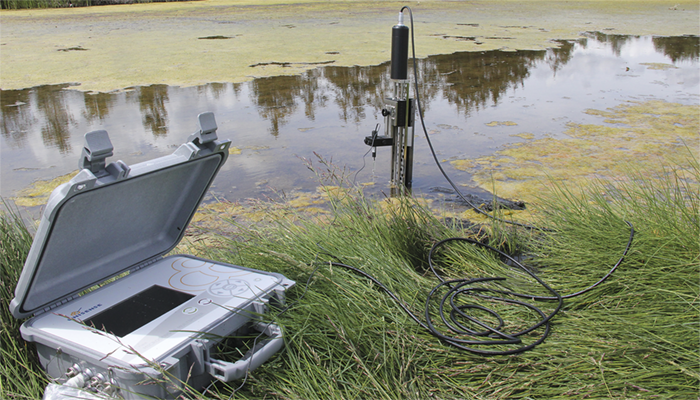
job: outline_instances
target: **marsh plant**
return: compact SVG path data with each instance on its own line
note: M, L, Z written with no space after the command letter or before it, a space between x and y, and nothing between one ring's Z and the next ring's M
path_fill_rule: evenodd
M205 394L187 389L188 398L276 398L286 399L343 398L381 399L534 398L695 398L700 382L697 340L699 334L698 283L700 244L700 167L691 154L684 166L670 166L654 173L632 169L614 181L591 182L584 187L568 187L559 183L535 205L539 210L535 224L547 230L528 230L498 222L478 226L442 219L418 200L408 197L378 201L365 199L360 190L334 182L326 187L331 211L316 218L301 217L294 210L272 202L257 204L269 210L267 220L238 227L237 237L218 237L217 246L200 248L200 256L283 274L298 284L288 292L287 308L269 314L285 331L285 349L247 377L239 391L240 382L213 384ZM630 236L630 223L635 229L634 241L621 266L605 281L587 293L565 300L545 341L527 352L503 356L485 356L452 348L426 331L399 307L399 301L423 320L427 293L438 283L428 266L428 254L434 243L449 237L466 236L511 253L517 251L527 267L563 295L581 290L602 278L622 254ZM19 337L19 324L6 310L31 239L16 214L2 215L2 357L0 367L2 398L38 398L48 381L34 357L32 346ZM460 243L434 254L438 271L446 279L504 276L509 288L538 293L533 281L489 250ZM505 304L492 305L504 321L504 331L528 325L534 314ZM348 264L374 277L396 295L396 301L368 277L337 265ZM551 302L535 302L547 313L556 306ZM527 343L542 333L541 329L522 338ZM478 315L496 325L494 317Z

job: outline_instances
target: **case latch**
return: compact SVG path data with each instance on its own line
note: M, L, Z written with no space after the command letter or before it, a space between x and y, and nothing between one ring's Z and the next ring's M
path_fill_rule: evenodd
M201 145L217 140L216 130L218 129L213 112L205 112L198 115L198 119L200 127L200 130L191 135L188 139L188 141L191 141Z
M85 134L85 142L79 163L79 168L90 170L98 179L111 174L115 180L122 179L128 175L130 169L126 164L121 161L117 161L106 166L106 158L113 155L113 146L106 130L98 130L89 132Z

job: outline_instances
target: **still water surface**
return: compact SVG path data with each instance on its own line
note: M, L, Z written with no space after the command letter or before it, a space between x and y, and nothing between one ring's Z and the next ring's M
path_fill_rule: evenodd
M241 154L232 154L215 183L213 192L230 200L268 195L272 191L313 191L318 183L300 158L316 160L316 153L353 173L366 165L357 177L357 182L376 182L371 191L387 191L390 153L380 147L375 165L362 139L384 120L380 113L384 97L392 91L388 63L369 67L322 67L300 75L261 78L241 84L215 83L189 88L162 86L137 87L114 93L87 93L71 89L70 84L0 91L1 139L0 195L6 199L38 179L48 179L76 171L85 132L100 129L108 130L115 149L112 161L119 159L131 164L171 153L197 128L196 114L212 110L217 117L219 137L229 139ZM603 124L599 118L582 113L588 108L603 109L629 101L656 99L693 105L700 104L699 38L695 36L673 37L637 37L594 33L574 42L562 42L560 48L543 51L492 51L433 56L419 61L420 91L427 127L441 160L472 158L491 154L508 143L522 141L532 134L534 138L563 137L567 122ZM436 187L447 186L433 162L422 132L417 131L414 171L414 191L429 195ZM456 183L469 183L469 175L444 164Z

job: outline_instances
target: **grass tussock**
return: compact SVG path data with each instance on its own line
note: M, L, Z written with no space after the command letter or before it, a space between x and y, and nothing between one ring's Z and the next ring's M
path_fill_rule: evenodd
M319 221L301 217L272 203L266 221L242 228L236 238L218 238L219 247L199 249L209 258L284 274L298 284L288 292L289 309L275 318L285 330L285 349L251 374L234 398L322 399L593 398L696 398L700 384L700 369L697 342L700 324L698 275L700 271L700 168L693 158L685 167L668 168L655 174L633 170L616 182L593 183L581 189L559 186L540 200L541 225L551 229L542 233L503 225L465 227L440 220L428 209L410 197L378 202L368 200L352 189L340 190L336 181L329 195L333 210ZM632 247L619 269L607 280L588 293L564 301L564 308L554 317L549 338L529 352L507 356L482 356L450 348L415 323L394 301L367 278L330 263L339 261L356 267L376 277L423 320L425 296L438 282L429 270L427 256L433 244L448 237L468 235L519 255L545 281L563 295L581 290L604 276L620 257L631 234L625 220L634 225L635 235ZM17 331L18 326L6 309L30 239L13 215L2 216L3 250L2 398L33 398L47 382ZM444 278L507 277L505 287L534 294L545 294L526 275L503 263L494 254L464 243L443 248L434 258ZM509 330L531 325L534 313L480 299L498 310ZM189 390L190 398L228 398L239 383L215 384L204 396ZM535 302L547 313L555 307L553 303ZM541 329L522 339L529 343L542 333Z

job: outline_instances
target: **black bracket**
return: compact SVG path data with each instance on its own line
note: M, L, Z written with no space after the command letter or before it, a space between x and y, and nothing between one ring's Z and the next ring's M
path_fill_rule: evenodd
M365 136L364 143L369 146L374 147L392 146L394 142L393 137L389 136L378 136L378 131L372 131L372 136Z

